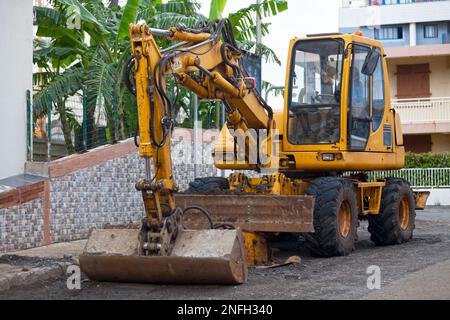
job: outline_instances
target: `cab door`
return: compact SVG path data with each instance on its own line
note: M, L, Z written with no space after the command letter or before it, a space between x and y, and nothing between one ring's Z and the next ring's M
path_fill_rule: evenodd
M351 68L350 72L348 118L348 150L365 150L370 133L371 114L370 113L370 76L362 73L364 63L370 51L370 47L358 44L352 44L352 51Z

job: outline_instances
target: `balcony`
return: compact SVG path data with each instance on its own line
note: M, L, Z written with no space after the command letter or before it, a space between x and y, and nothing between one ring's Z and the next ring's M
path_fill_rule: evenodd
M414 3L429 2L448 1L446 0L390 0L386 1L380 0L342 0L342 6L343 8L354 7L373 6L386 5L394 5L409 4Z
M408 134L421 133L450 133L450 97L440 97L438 98L404 99L393 99L391 105L400 115L402 125L404 133Z
M368 1L358 0L349 0L343 1L339 16L339 29L352 28L356 28L387 25L395 25L410 24L411 22L420 23L425 22L427 23L445 21L449 21L450 4L450 0L434 1L423 1L395 3L391 5L368 5Z

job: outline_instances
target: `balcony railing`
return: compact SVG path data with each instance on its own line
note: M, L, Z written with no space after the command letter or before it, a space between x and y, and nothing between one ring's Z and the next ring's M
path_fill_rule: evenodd
M450 97L442 97L438 98L405 99L394 99L390 105L399 112L402 123L422 123L445 122L450 122Z
M342 0L342 6L343 8L354 7L363 7L368 6L369 2L368 0Z
M442 36L442 44L450 44L450 33L443 33Z
M428 2L449 1L447 0L383 0L342 0L342 6L343 8L354 7L377 6L384 5L395 5L408 4L415 3Z

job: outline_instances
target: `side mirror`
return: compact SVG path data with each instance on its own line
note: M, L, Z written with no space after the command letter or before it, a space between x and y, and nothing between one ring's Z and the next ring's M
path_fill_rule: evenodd
M364 75L368 75L369 76L373 74L377 66L379 59L381 55L378 48L374 47L373 47L367 55L361 71Z

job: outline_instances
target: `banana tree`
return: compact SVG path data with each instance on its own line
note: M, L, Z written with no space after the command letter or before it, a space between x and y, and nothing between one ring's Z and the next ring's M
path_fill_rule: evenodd
M192 27L206 18L197 13L200 6L194 1L188 0L169 1L165 3L157 0L129 0L123 8L113 7L106 15L98 14L101 3L95 11L90 0L83 3L103 25L108 32L109 38L90 46L90 64L88 68L88 76L86 84L91 96L96 98L97 105L103 105L107 116L108 127L113 133L115 115L117 111L114 107L114 103L118 103L119 121L119 128L122 137L130 135L129 129L132 125L122 123L123 115L134 115L131 119L136 119L135 103L126 103L135 100L125 88L122 78L123 69L131 54L130 49L128 28L130 23L143 20L148 24L158 28L164 29L174 25L181 24ZM188 109L188 105L182 98L177 105L175 113L181 108ZM169 45L169 40L156 39L162 48Z
M238 11L229 13L228 17L233 27L233 32L240 48L248 52L252 52L261 57L267 62L273 62L282 65L279 59L271 48L261 43L256 43L256 17L263 18L274 16L288 9L287 1L283 0L261 0L260 3L255 3L240 9ZM200 116L209 128L213 121L216 128L220 121L220 109L218 103L201 103L199 109ZM211 0L210 7L209 20L221 19L224 15L224 10L227 4L227 0ZM270 24L266 23L261 23L261 28L262 36L268 35ZM267 83L263 81L263 89ZM211 116L214 111L215 115Z
M46 64L46 71L51 70L57 74L60 83L69 82L73 79L73 69L66 69L71 63L60 64L61 60L49 55L64 54L66 60L81 67L77 72L81 73L81 80L78 84L78 91L84 86L87 97L87 104L88 132L96 133L94 115L97 105L104 107L109 130L111 134L115 127L113 106L121 85L121 66L123 62L125 49L123 43L128 34L128 25L135 20L140 0L129 0L122 9L115 6L107 6L100 0L53 0L51 8L35 8L37 19L37 36L51 39L52 46L45 48L35 48L35 62L41 67ZM54 90L52 97L55 101L64 102L68 95L73 94L71 90ZM72 128L68 128L63 132L69 132L64 136L70 153L73 149L70 134ZM35 101L43 103L36 110L45 110L42 105L45 101L46 93L37 94ZM74 28L70 23L74 16L78 21L78 26ZM48 77L47 83L51 86L55 81L54 77ZM41 81L48 72L40 74ZM63 111L60 115L62 123L64 118ZM71 88L74 86L65 86Z
M66 28L67 17L68 13L65 7L60 7L58 4L54 3L52 8L35 7L35 25L37 25L37 38L34 42L33 60L40 70L33 75L34 84L37 86L39 91L34 96L34 113L35 117L46 114L49 95L51 98L54 109L59 116L66 146L69 153L73 153L74 149L71 132L78 125L71 109L66 107L66 99L77 92L81 85L83 74L83 70L81 66L82 57L87 50L87 47L84 42L84 34L79 30Z
M65 106L65 100L83 87L87 98L87 117L88 131L94 135L88 137L88 146L95 141L95 123L94 114L100 107L106 116L110 138L115 132L115 116L118 112L113 106L118 105L120 137L129 136L134 130L137 115L135 99L125 88L122 79L122 71L131 54L128 37L128 24L135 21L144 21L155 27L163 29L179 24L194 27L207 18L198 13L199 4L191 0L170 0L164 3L159 0L128 0L123 7L119 7L116 2L111 1L108 6L103 0L52 0L52 8L36 8L36 23L38 27L37 35L45 40L43 43L36 42L35 51L35 62L45 70L36 76L47 91L51 91L53 99L58 103L57 109L60 114L70 119L70 111ZM260 7L250 6L228 15L235 25L235 33L242 46L251 49L254 31L249 32L245 29L251 22L259 8L263 16L269 16L285 10L285 1L277 0L263 0ZM181 89L175 113L182 107L188 118L193 118L187 91ZM46 112L46 95L40 93L34 99L37 112ZM77 123L71 123L64 128L66 144L72 150L71 132ZM217 1L216 12L222 12L227 1ZM170 41L163 39L156 39L161 47L170 46ZM275 56L270 50L260 51L266 56ZM211 114L209 105L206 111L201 114ZM264 25L263 31L267 33L268 25ZM77 28L73 28L73 22L78 22ZM168 80L174 91L176 87ZM189 125L185 120L184 125Z

